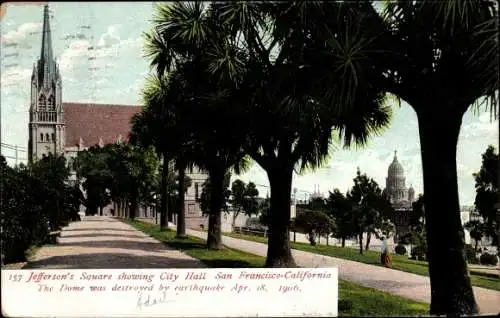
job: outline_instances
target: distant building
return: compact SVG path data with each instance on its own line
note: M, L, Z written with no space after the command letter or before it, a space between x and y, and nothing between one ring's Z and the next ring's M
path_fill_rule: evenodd
M320 192L319 185L316 185L315 184L313 193L310 195L309 200L317 199L318 198L323 199L324 197L323 193Z
M396 227L396 236L400 236L409 232L409 227L412 210L412 204L415 200L415 191L410 184L410 188L406 188L406 180L403 167L399 162L397 156L397 151L395 151L393 161L389 166L386 181L386 187L384 191L391 203L395 211L394 212L393 221Z
M385 192L389 198L392 205L396 208L411 208L412 204L415 199L415 191L410 184L410 188L406 188L405 182L406 180L403 166L399 162L397 156L397 151L395 151L393 160L388 169L388 174L386 180L386 185Z

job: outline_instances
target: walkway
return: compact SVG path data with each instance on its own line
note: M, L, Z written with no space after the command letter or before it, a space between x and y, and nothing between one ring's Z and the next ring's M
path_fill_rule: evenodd
M357 283L364 286L373 288L421 302L430 303L430 281L428 277L372 265L336 258L321 255L297 250L291 250L297 264L302 267L335 267L339 268L339 278ZM482 314L498 314L500 311L500 292L478 287L474 287L474 293ZM267 255L267 246L266 244L223 236L223 244L229 247L264 257ZM187 229L187 234L193 236L205 239L208 233L204 232ZM174 224L169 223L169 227L175 228Z
M127 268L183 268L204 267L200 261L168 247L138 230L122 222L106 216L87 216L83 221L72 223L63 229L57 245L42 247L23 268L68 269Z

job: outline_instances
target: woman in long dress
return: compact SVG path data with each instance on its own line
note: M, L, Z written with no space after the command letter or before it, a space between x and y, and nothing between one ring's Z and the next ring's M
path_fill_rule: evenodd
M390 256L389 251L387 240L385 237L382 237L382 246L381 263L385 266L391 268L392 266L392 261Z

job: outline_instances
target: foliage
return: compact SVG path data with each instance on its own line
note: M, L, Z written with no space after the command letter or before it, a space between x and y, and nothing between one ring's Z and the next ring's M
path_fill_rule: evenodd
M342 238L344 243L346 239L351 237L356 234L354 231L353 216L351 211L352 207L352 202L338 189L333 190L335 191L329 193L329 196L327 200L328 215L334 219L336 226L336 231L332 234L337 238Z
M200 196L196 201L200 204L200 208L203 214L207 215L210 214L210 207L212 188L210 178L207 178L202 186L202 190ZM224 180L224 188L223 197L222 210L227 213L229 212L229 208L228 204L230 200L231 192L229 188L230 178L230 172L226 172Z
M399 255L406 255L407 251L404 245L400 244L399 244L397 245L396 245L395 249L395 253Z
M474 251L477 251L478 245L478 244L486 234L486 228L485 224L478 220L474 220L467 222L464 226L464 228L468 230L471 237L472 238L473 238L475 242Z
M375 230L375 235L376 233L377 238L381 239L384 238L388 239L395 235L396 231L396 228L394 223L388 219L384 218L383 217L377 226Z
M423 261L427 259L426 256L427 250L425 246L419 245L414 245L411 250L411 253L412 259L419 260Z
M424 225L420 223L411 227L410 242L414 245L411 252L412 258L415 258L419 260L427 260L427 255L428 247L426 230Z
M2 221L1 243L2 258L5 263L24 261L26 252L30 246L43 244L47 241L49 232L58 230L72 221L76 220L81 198L81 192L76 188L65 184L69 175L64 157L50 154L28 166L21 165L15 168L8 167L4 157L0 155L0 195L2 199L0 213L0 217Z
M265 198L264 200L259 203L258 208L259 221L262 225L269 226L270 222L270 200L269 198Z
M352 214L353 226L360 242L360 254L363 254L362 236L364 232L374 232L377 227L379 227L384 211L386 198L382 191L376 182L365 174L361 174L360 169L358 168L356 177L354 179L354 185L348 193L346 198L351 201L353 205L351 212Z
M231 185L231 197L230 202L232 206L233 216L232 224L234 228L236 219L240 212L244 212L248 216L257 214L258 210L258 205L257 198L259 193L254 183L250 181L247 185L241 179L236 179Z
M475 203L475 207L484 220L484 228L475 233L479 236L480 232L487 236L497 238L493 240L498 247L498 242L497 232L500 226L496 217L496 211L495 204L498 204L498 175L498 171L500 164L500 155L496 151L494 147L490 145L482 155L482 164L479 172L473 174L475 181L476 194Z
M465 249L466 258L469 264L476 264L478 263L478 259L476 255L477 253L474 247L473 248L470 244L466 244Z
M334 231L335 224L333 220L326 214L320 211L312 210L307 211L299 213L294 220L294 227L301 232L307 234L311 245L316 245L316 236L328 235Z
M75 161L77 174L79 178L83 179L83 186L87 194L86 204L91 213L96 213L95 209L109 204L111 200L125 200L131 203L131 217L133 217L140 202L148 203L153 201L154 194L158 187L159 160L153 148L149 147L145 149L128 144L109 144L103 147L95 146L79 153Z
M415 202L412 202L412 212L410 218L410 225L416 225L420 223L421 223L425 216L424 199L424 197L421 193L418 198Z
M493 266L497 265L498 261L497 256L493 254L485 253L483 253L480 257L480 263L483 265L493 265Z

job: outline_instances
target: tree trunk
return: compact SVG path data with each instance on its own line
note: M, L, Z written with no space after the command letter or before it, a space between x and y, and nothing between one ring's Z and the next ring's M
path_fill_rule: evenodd
M308 239L310 243L311 246L315 246L316 245L315 234L313 233L309 233L308 235Z
M166 160L164 155L162 173L160 185L161 189L160 190L160 201L161 199L160 208L161 208L160 213L160 230L163 231L167 230L168 226L167 222L168 204L168 195L169 197L168 188L168 160Z
M477 253L478 244L478 240L475 239L475 242L474 253Z
M185 176L185 172L186 166L182 162L180 165L179 163L178 188L179 204L178 208L177 221L177 231L176 236L179 238L187 238L186 232L185 213Z
M327 235L326 238L326 245L329 246L329 235Z
M431 302L430 311L431 315L468 315L478 313L478 307L475 300L468 271L464 249L465 245L464 231L461 223L457 179L456 147L460 129L462 115L457 116L457 110L446 106L446 101L434 107L424 107L429 110L428 113L418 113L424 183L424 193L425 215L428 245L429 274L431 283Z
M269 230L268 249L265 267L279 268L284 267L297 267L294 259L291 253L290 231L290 216L291 218L290 201L293 167L289 167L281 165L277 165L274 169L268 169L267 172L271 190L270 207L270 219Z
M344 249L345 246L346 237L345 239L345 237L341 237L341 245Z
M360 247L359 253L362 254L363 254L363 232L362 232L358 235L359 241L359 249Z
M365 247L365 250L368 251L371 239L371 234L372 234L371 232L367 232L367 239Z
M208 229L207 244L207 248L216 250L222 248L222 236L221 225L222 221L221 217L221 213L223 198L225 169L214 169L209 172L209 175L211 184L210 201L209 220Z
M233 214L231 226L233 226L230 228L234 229L235 227L235 225L237 217L238 216L240 211L233 211Z
M101 205L99 208L99 212L100 216L103 216L103 208Z
M135 193L133 193L131 198L130 205L129 218L131 219L135 219L136 216L138 211L137 211L139 206L138 203L138 195Z

